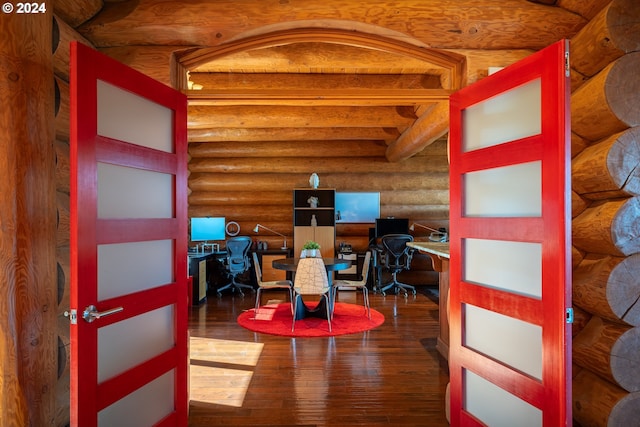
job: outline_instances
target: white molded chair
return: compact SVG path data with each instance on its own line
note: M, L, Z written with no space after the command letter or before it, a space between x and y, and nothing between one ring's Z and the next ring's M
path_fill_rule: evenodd
M294 297L292 331L294 331L296 319L295 318L298 302L303 295L313 295L320 296L325 299L326 305L326 311L329 330L331 333L330 296L331 289L329 286L327 272L322 258L301 258L298 262L293 289L294 293Z
M361 280L335 280L333 283L333 298L332 298L334 306L336 301L338 287L352 287L363 290L364 306L367 312L368 318L371 319L370 305L369 303L367 283L371 257L371 251L366 251L362 269L362 276ZM332 311L332 317L334 312Z
M255 314L257 314L260 304L260 296L262 290L279 289L287 289L289 293L289 296L291 304L291 310L294 314L293 307L293 284L290 280L270 281L263 281L261 269L258 257L256 253L257 252L253 252L253 259L257 282L258 286L256 294L255 310ZM255 321L255 315L254 318Z

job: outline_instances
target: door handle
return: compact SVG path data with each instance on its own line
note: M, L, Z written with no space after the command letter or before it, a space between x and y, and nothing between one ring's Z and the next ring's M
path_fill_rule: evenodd
M97 319L117 313L123 311L123 307L118 307L108 310L102 312L98 312L96 307L94 305L90 305L85 308L82 317L86 322L90 323Z

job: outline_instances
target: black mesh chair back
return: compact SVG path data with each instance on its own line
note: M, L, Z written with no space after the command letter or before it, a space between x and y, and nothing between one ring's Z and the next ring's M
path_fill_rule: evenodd
M397 274L402 271L410 269L413 250L406 244L413 241L413 236L406 234L387 234L382 237L382 243L384 250L384 268L392 274L392 281L382 287L381 292L385 296L388 289L393 289L397 294L399 290L403 290L405 297L408 296L408 290L411 290L414 296L416 294L415 287L402 283L397 280Z
M217 292L220 295L223 290L230 289L234 292L238 290L241 295L243 295L242 288L254 289L249 285L237 282L237 276L244 273L250 268L251 264L248 254L253 240L247 236L239 236L226 240L226 248L227 254L225 266L228 274L231 278L231 282L228 284L218 289Z
M248 255L252 242L251 238L246 236L242 236L229 239L226 241L226 245L228 266L228 272L231 274L240 274L248 270L250 266L250 261Z

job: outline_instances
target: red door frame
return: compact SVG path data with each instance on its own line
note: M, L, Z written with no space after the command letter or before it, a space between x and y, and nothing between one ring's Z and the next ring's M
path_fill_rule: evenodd
M97 426L97 412L164 373L174 369L175 400L173 413L160 422L158 426L186 426L188 419L187 271L187 205L186 96L108 57L77 42L71 42L70 88L71 108L71 183L71 222L71 287L70 308L77 311L77 322L71 324L71 426ZM97 165L98 161L171 174L174 176L174 216L167 219L97 219ZM102 244L153 240L171 238L174 242L174 281L152 289L102 301L97 300L97 245ZM145 362L97 385L97 333L100 328L167 305L174 306L175 347ZM101 80L173 110L173 127L174 153L167 153L97 135L97 80ZM126 308L119 313L88 323L80 318L84 308L92 304L100 311L121 306Z
M451 161L450 248L451 253L450 274L450 340L451 420L452 426L482 426L481 422L464 410L463 391L463 370L469 369L525 401L543 410L543 427L571 426L571 331L565 315L571 306L570 125L570 89L568 69L568 42L563 40L503 70L457 92L451 97L450 138ZM542 134L494 146L467 152L462 151L463 109L540 77L542 88ZM492 239L542 243L542 300L531 298L464 282L462 253L465 238ZM536 160L542 161L542 217L474 218L464 216L463 175L470 172L521 163ZM509 368L466 347L462 341L464 334L463 305L467 303L542 326L543 365L542 382Z

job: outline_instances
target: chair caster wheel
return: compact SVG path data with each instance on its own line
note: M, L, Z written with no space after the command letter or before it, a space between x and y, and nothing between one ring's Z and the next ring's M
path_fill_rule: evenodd
M417 294L416 290L413 290L412 293L415 297Z
M382 291L381 294L382 296L386 296L386 292L384 291Z

